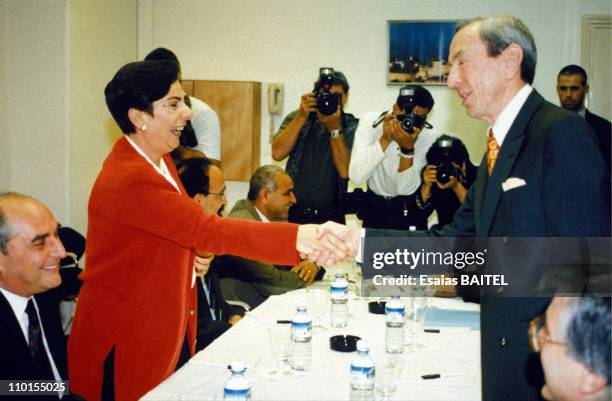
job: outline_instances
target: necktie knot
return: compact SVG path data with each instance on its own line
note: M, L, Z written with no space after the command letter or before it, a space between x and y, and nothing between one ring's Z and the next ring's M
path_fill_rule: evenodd
M499 153L500 148L494 136L492 128L490 128L488 132L487 145L487 168L489 176L491 175L496 161Z

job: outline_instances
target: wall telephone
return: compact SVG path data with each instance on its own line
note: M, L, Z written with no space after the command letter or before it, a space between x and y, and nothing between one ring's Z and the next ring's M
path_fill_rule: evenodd
M268 113L271 115L279 115L282 109L284 85L281 83L270 83L268 86Z

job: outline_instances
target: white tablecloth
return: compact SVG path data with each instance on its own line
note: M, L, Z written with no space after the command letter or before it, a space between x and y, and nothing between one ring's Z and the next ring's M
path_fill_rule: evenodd
M146 401L163 400L222 400L223 385L229 374L226 366L234 360L243 360L248 366L246 375L252 384L252 400L348 400L350 395L349 378L349 366L356 353L342 353L330 350L329 339L334 334L351 334L359 336L370 343L371 354L376 364L382 364L385 359L384 345L385 327L384 315L369 314L367 306L368 300L351 295L349 303L349 326L344 329L329 328L329 313L324 313L323 322L329 329L313 334L312 369L305 374L291 376L280 380L272 380L266 373L274 364L270 351L267 329L271 322L280 319L292 319L298 301L307 299L306 290L298 290L283 295L271 297L204 350L196 355L182 368L141 399ZM404 352L402 370L395 393L387 400L433 400L448 401L457 400L476 401L481 399L480 354L480 333L478 329L478 305L464 303L458 299L434 298L425 328L439 328L441 333L422 333L419 340L426 348L414 353ZM422 374L442 374L440 379L422 380Z

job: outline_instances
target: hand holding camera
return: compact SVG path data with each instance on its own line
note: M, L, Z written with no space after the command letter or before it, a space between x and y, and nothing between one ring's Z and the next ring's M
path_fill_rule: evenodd
M309 117L312 113L316 112L316 96L310 92L305 94L301 98L299 111L299 115L305 119Z

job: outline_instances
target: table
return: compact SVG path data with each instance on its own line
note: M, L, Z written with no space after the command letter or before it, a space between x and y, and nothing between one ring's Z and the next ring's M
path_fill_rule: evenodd
M235 360L243 360L247 366L246 374L252 385L252 400L283 400L287 401L332 400L348 400L350 395L349 376L349 366L356 353L340 353L329 349L329 337L338 334L355 334L370 342L370 353L376 364L382 364L386 357L384 349L385 316L368 313L367 302L371 300L349 294L349 323L347 328L337 329L329 327L329 311L323 317L323 322L329 329L314 333L312 339L312 369L308 372L273 381L265 372L274 364L270 351L266 328L278 319L292 319L297 302L307 300L307 290L301 289L277 296L272 296L204 350L200 352L178 371L143 397L144 401L177 400L221 400L224 381L229 377L228 364ZM407 401L414 400L457 400L476 401L481 399L479 305L465 303L459 299L432 298L432 307L425 324L425 328L440 328L440 333L421 333L420 340L426 347L416 353L403 353L403 366L396 391L387 399ZM442 374L440 379L422 380L422 374Z

